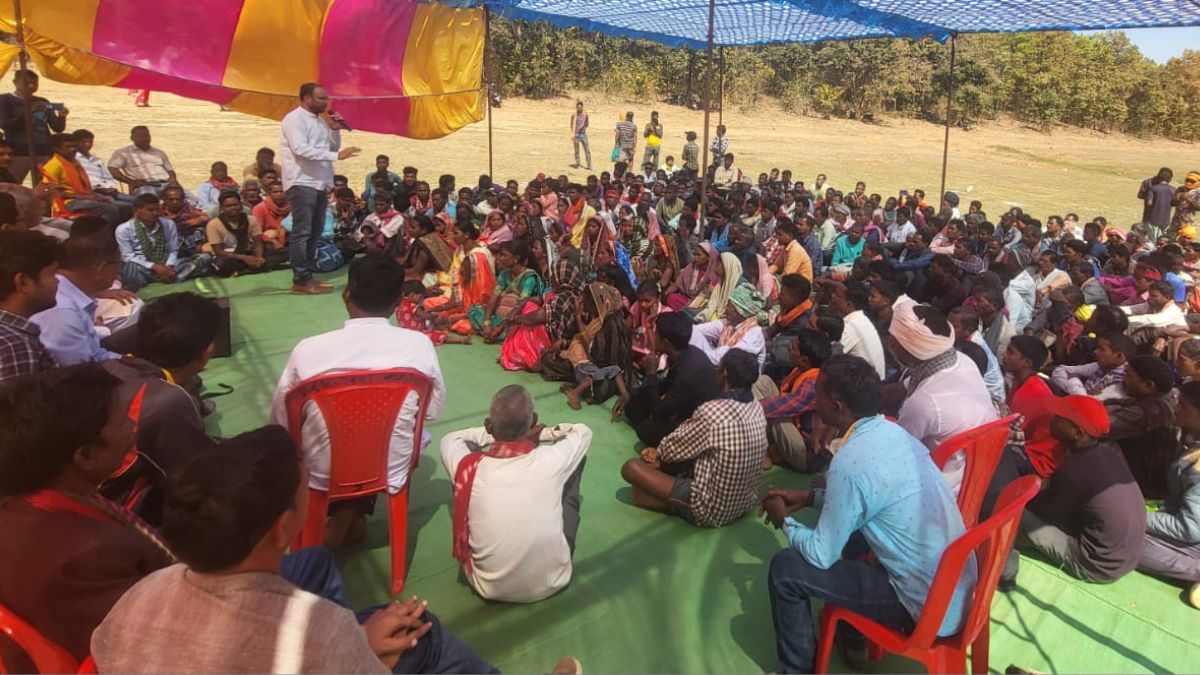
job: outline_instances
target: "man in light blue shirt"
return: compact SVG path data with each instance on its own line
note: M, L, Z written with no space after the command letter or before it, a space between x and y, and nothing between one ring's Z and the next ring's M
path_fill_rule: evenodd
M105 222L88 218L78 220L71 237L61 245L59 256L58 287L55 307L33 314L30 320L39 326L41 342L62 366L93 361L107 361L121 356L102 347L95 326L96 296L109 290L117 277L122 265L119 249Z
M121 270L121 277L124 289L135 292L144 286L156 280L165 283L173 283L204 274L210 267L212 255L201 253L188 257L180 257L180 239L176 225L173 220L161 216L161 200L154 194L147 193L137 196L134 205L134 218L116 227L115 236L124 265Z
M301 85L299 92L300 105L284 117L281 128L281 157L283 172L282 180L291 208L293 226L289 240L290 261L293 272L293 293L308 295L331 293L332 285L313 279L311 268L314 262L320 237L316 230L323 222L328 205L327 190L333 186L333 162L356 156L360 149L352 147L341 149L340 129L349 129L338 114L330 114L327 122L321 115L329 110L330 97L322 86L312 82Z
M810 599L831 602L890 626L909 631L921 613L940 559L947 545L965 532L960 512L943 476L930 459L925 445L879 414L881 383L873 367L858 357L843 355L830 358L823 364L816 388L815 405L825 425L847 430L826 474L825 487L801 491L769 490L761 506L768 520L785 531L790 547L775 556L770 565L769 584L778 655L785 672L813 672L816 644ZM938 634L950 636L960 629L966 615L965 599L977 580L975 564L967 564ZM851 653L865 651L865 640L857 631L839 630L839 642ZM815 527L806 526L787 515L809 505L821 510ZM879 561L878 567L841 555L848 544L866 554L864 542Z

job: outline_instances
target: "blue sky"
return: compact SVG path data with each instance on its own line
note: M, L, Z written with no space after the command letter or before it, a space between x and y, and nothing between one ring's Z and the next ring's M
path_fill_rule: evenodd
M1200 50L1200 27L1185 27L1181 28L1164 28L1130 29L1124 31L1137 46L1144 55L1159 63L1165 63L1169 58L1181 55L1185 49L1193 49Z

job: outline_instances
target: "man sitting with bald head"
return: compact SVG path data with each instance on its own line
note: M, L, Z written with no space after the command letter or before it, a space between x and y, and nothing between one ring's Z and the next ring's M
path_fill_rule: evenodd
M580 481L593 432L583 424L561 424L549 428L539 424L531 395L520 385L508 385L494 394L484 426L451 433L443 438L440 449L445 470L454 477L453 551L472 587L485 599L512 602L534 602L552 595L570 583L575 539L580 520Z

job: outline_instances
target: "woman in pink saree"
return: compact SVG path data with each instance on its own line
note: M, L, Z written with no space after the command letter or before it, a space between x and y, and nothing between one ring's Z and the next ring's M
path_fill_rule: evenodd
M694 249L691 261L681 269L676 280L663 290L663 295L667 298L666 303L672 310L679 311L686 307L699 295L713 286L715 281L714 270L718 257L715 247L710 242L702 242Z

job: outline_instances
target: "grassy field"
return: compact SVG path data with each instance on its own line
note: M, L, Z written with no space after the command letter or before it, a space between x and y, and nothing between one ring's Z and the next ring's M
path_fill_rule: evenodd
M1139 181L1167 165L1178 175L1200 167L1196 145L1068 129L1043 134L1011 122L984 123L971 131L952 130L947 184L967 201L980 198L990 215L1017 204L1039 217L1076 211L1083 219L1103 214L1113 224L1127 225L1140 218L1141 206L1135 196ZM786 114L768 105L747 113L727 109L724 119L739 168L756 175L773 167L792 170L795 177L810 183L817 173L826 173L833 186L849 190L857 179L866 181L869 191L891 196L902 188L936 191L940 180L943 128L926 122L895 118L871 125L845 120L823 120ZM135 124L149 124L156 144L171 155L183 183L191 188L207 177L210 162L224 160L236 171L253 160L257 147L279 145L278 123L219 110L216 105L155 93L148 108L137 108L124 90L66 85L44 80L41 94L71 108L70 128L90 128L97 136L96 151L103 156L128 143L128 129ZM582 179L587 173L570 169L573 158L568 126L575 98L544 100L508 100L494 114L494 172L497 179L515 178L523 184L539 172ZM459 185L473 185L479 174L488 172L487 123L478 123L440 140L421 141L362 132L346 134L343 143L363 148L363 155L337 166L359 190L376 154L389 154L395 171L407 164L419 167L422 178L433 183L442 172L457 175ZM703 113L665 104L645 104L581 94L590 111L594 171L610 168L611 128L620 113L631 109L639 126L645 123L651 109L658 109L665 131L663 156L680 154L686 130L702 133Z

